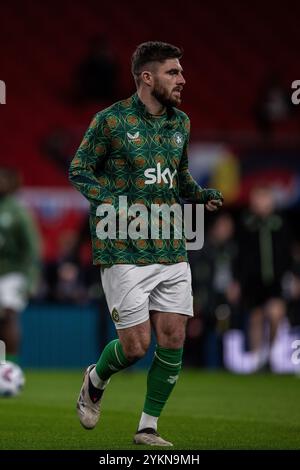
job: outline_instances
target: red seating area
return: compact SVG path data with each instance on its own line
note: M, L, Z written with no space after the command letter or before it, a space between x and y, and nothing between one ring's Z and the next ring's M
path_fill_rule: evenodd
M101 109L101 104L80 108L69 105L65 96L72 83L73 71L85 52L89 39L98 33L106 34L121 65L121 97L132 92L134 88L130 72L130 56L137 43L151 39L158 39L184 46L185 55L182 61L187 82L184 98L184 109L191 117L193 131L224 133L233 131L254 132L252 112L255 97L260 85L268 72L275 69L279 71L286 85L299 78L298 25L300 14L300 3L289 2L289 7L283 7L281 2L249 2L207 1L196 2L190 0L177 4L169 0L163 2L156 0L142 3L138 0L106 2L91 0L81 1L43 2L4 0L1 4L0 52L1 56L0 79L6 81L7 93L7 104L0 107L1 131L1 161L16 165L23 170L26 185L68 185L66 175L54 164L43 156L40 147L41 140L52 130L59 126L71 129L75 127L85 128L94 112Z

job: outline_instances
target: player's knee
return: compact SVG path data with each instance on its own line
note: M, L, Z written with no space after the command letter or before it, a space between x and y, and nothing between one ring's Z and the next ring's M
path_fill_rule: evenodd
M177 349L182 348L184 344L185 338L185 328L179 328L174 327L172 328L165 328L160 331L157 331L157 340L159 345L164 348Z
M147 351L149 346L149 342L145 340L137 342L136 343L127 345L124 349L124 353L127 359L131 362L135 362L140 359L145 355Z
M125 355L128 361L132 363L136 362L137 361L142 358L145 354L144 350L140 349L134 349L130 348L132 349L126 350Z
M164 336L160 342L160 346L167 348L174 349L178 349L183 347L185 339L185 332L176 332L176 333L165 335Z

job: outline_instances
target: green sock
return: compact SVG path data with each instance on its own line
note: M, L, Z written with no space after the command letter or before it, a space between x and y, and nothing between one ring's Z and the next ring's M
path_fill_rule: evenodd
M147 383L147 392L143 411L149 415L159 417L163 408L173 389L176 383L181 367L183 348L177 349L170 349L157 346L156 349L154 359L148 374Z
M119 339L115 339L106 345L96 365L96 371L99 377L104 381L117 372L126 368L133 364L135 362L130 362L125 356Z

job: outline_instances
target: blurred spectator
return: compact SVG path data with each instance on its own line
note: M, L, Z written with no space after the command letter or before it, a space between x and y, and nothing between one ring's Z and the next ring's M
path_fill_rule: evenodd
M287 121L290 117L292 112L292 106L290 90L285 88L279 77L276 73L272 73L267 77L258 94L254 110L256 126L257 128L263 135L268 136L272 134L277 124Z
M83 304L92 301L100 301L104 294L101 287L99 268L90 264L91 252L89 233L89 221L88 217L84 217L80 226L75 230L71 229L62 231L59 238L56 255L56 259L51 262L46 263L44 269L44 284L40 299L44 298L49 301L79 304Z
M69 167L71 161L74 155L74 150L78 144L80 130L61 127L57 127L47 133L43 138L41 142L41 150L44 155L50 159L65 173Z
M35 293L39 274L39 236L34 221L26 209L18 203L14 195L20 184L20 177L14 170L6 168L0 168L0 337L6 344L7 360L18 362L20 339L19 313L25 308L29 296Z
M80 270L79 266L73 263L69 262L65 262L58 266L57 275L57 282L55 290L55 297L58 302L70 302L79 303L87 300L86 297L86 290L80 278Z
M249 210L242 219L238 237L239 251L235 266L235 274L240 283L242 313L249 314L248 333L249 347L250 351L259 351L265 349L265 343L272 344L275 338L279 326L286 315L286 304L282 297L282 284L284 276L290 267L290 247L289 232L284 220L280 215L275 212L274 200L271 188L264 186L256 186L250 194L250 206Z
M89 48L87 54L79 65L75 73L75 99L77 103L93 102L101 100L110 101L117 99L118 91L118 64L107 40L103 35L94 36L90 41Z
M221 213L214 221L208 232L204 247L200 252L190 252L190 260L193 273L193 281L195 321L200 313L204 334L203 338L204 342L204 353L206 365L221 366L222 347L221 340L223 332L227 330L231 321L231 317L235 314L239 298L239 285L233 281L233 267L237 253L237 246L234 240L234 234L235 228L233 219L228 213ZM187 344L187 348L189 348L190 337L196 328L189 321L187 333L188 339Z
M291 327L300 326L300 242L294 242L292 246L292 265L290 273L286 276L284 285L285 289L285 295L288 300L288 316Z

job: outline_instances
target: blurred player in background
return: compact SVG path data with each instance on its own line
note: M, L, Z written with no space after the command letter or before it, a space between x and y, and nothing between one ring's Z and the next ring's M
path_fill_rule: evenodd
M185 239L121 238L98 239L95 230L100 219L96 214L97 208L101 203L109 204L118 210L118 195L128 196L128 206L138 203L151 210L151 203L171 205L180 202L180 198L204 204L209 211L217 210L222 204L223 197L218 190L200 188L189 173L187 150L190 126L189 119L186 114L178 110L185 81L179 60L182 56L182 50L169 44L158 42L147 42L138 46L132 57L132 71L138 91L130 98L114 104L95 116L71 164L70 179L75 186L91 203L91 224L94 264L101 265L102 283L111 315L116 327L119 338L106 345L96 365L89 366L86 372L77 405L80 422L87 429L94 429L99 418L101 397L111 375L132 365L145 354L150 344L152 326L156 334L157 344L154 359L148 374L145 404L134 440L136 444L166 446L173 445L157 434L157 421L177 381L181 367L187 319L193 315L193 301L191 289L191 274L186 251Z
M257 351L264 350L266 342L271 346L276 336L279 327L286 314L286 305L283 294L283 280L285 275L291 268L291 242L289 230L283 217L275 211L275 201L272 189L265 184L261 185L257 184L250 192L250 205L248 211L243 215L239 229L238 244L238 255L236 259L236 278L240 282L242 311L249 315L248 325L249 347L250 351Z
M0 339L6 343L6 360L17 363L21 338L20 329L19 315L26 306L30 295L34 292L37 285L39 270L39 264L40 242L38 233L31 215L17 200L14 194L20 185L20 176L11 168L0 168Z

